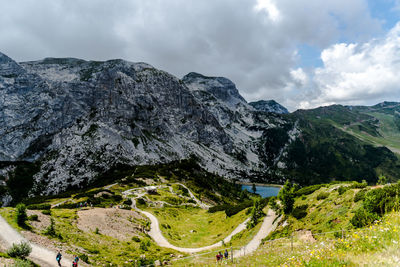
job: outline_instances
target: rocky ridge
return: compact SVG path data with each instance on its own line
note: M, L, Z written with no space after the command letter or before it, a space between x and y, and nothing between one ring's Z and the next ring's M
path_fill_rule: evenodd
M0 87L1 93L0 104L3 108L0 112L0 160L4 162L9 161L40 161L40 171L34 175L35 183L33 193L47 194L60 192L70 187L86 185L97 176L117 164L149 164L187 158L193 154L200 158L201 164L209 170L234 176L234 170L246 172L260 164L256 154L257 147L254 141L261 135L261 131L248 129L253 123L253 110L240 95L234 84L226 78L213 78L191 73L181 80L163 71L158 70L145 63L133 63L122 60L112 60L100 62L68 58L61 59L49 58L38 61L17 63L1 53L0 60ZM269 123L266 119L262 127L269 127ZM201 96L202 93L211 98L207 100ZM251 166L246 166L247 162L251 162Z

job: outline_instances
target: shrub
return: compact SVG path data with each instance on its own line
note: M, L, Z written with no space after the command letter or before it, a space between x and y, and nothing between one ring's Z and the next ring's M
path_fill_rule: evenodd
M349 191L349 187L344 186L340 186L338 189L339 196L340 195L341 195L347 191L348 189Z
M95 232L94 233L98 235L100 234L99 228L96 227Z
M131 206L132 204L132 200L131 199L127 199L122 203L125 205Z
M363 200L365 199L365 195L367 191L366 189L363 189L359 191L355 194L354 198L354 202L359 202L357 201Z
M18 225L22 227L25 227L26 225L27 215L26 210L26 206L23 204L18 204L16 207L16 220Z
M355 212L355 214L351 220L350 219L351 224L358 228L359 228L370 225L371 224L376 220L380 218L379 217L377 214L367 211L362 207Z
M138 198L136 201L137 204L140 205L146 205L146 201L142 198Z
M277 213L278 214L280 214L281 210L280 212L280 208L277 203L276 198L277 197L271 197L270 201L269 201L271 209Z
M322 192L317 195L317 200L320 200L325 199L329 197L329 192Z
M219 205L211 207L208 211L210 213L214 213L220 211L224 211L230 206L232 205L225 204L221 204L223 205Z
M327 186L324 184L319 184L317 185L313 185L305 187L302 188L298 190L294 193L296 197L304 195L308 195L311 194L322 187Z
M50 204L31 204L27 206L27 209L32 210L48 210L52 207L51 206Z
M149 239L145 239L141 241L140 244L140 249L144 251L147 251L149 246L150 246L150 241Z
M44 210L43 209L42 214L47 215L51 215L51 210Z
M262 212L263 207L261 202L259 199L255 199L254 202L251 214L250 220L247 224L247 228L252 228L256 226L260 218L265 215L263 211Z
M249 207L251 207L253 205L253 201L249 200L250 201L246 201L238 205L227 205L225 212L228 217L230 217Z
M367 182L364 180L363 179L362 183L357 182L353 182L350 187L350 188L355 189L362 189L368 186Z
M38 221L38 215L34 214L30 216L29 215L28 220L33 221Z
M79 259L80 259L84 262L89 264L90 263L89 260L88 256L85 254L83 253L78 255Z
M17 244L14 243L11 248L7 251L7 254L11 257L24 259L27 257L28 257L32 250L32 248L28 242L26 242L22 241L21 243Z
M300 219L305 217L307 215L307 211L308 205L306 204L304 205L298 206L294 208L292 212L292 216L296 218L296 219Z
M132 242L133 241L138 243L142 241L141 240L139 237L135 236L133 236L132 238Z
M44 234L49 236L57 238L62 239L62 235L61 234L56 232L54 219L52 218L50 218L50 224L44 232Z

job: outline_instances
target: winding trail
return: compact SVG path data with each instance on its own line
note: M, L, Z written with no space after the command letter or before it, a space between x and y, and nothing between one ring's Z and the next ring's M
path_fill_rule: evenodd
M275 230L281 218L277 219L277 215L275 213L272 209L269 209L265 218L264 219L260 229L250 242L240 250L237 250L233 252L233 256L234 258L249 254L255 251L260 245L263 239L268 236L271 232Z
M151 223L150 230L148 233L151 238L161 247L169 248L186 253L195 253L213 249L221 246L225 243L229 243L233 236L246 229L247 223L250 219L250 217L236 227L232 232L221 241L211 245L197 248L189 248L179 247L172 244L166 239L162 233L158 219L152 213L137 208L136 203L136 199L145 195L145 192L141 192L135 197L131 198L132 202L132 208L149 218ZM240 250L234 251L234 257L239 257L254 252L258 248L265 237L276 228L278 223L280 220L272 209L269 209L265 218L264 219L260 229L250 242ZM199 207L208 210L209 206L203 203L195 197L193 193L185 185L178 183L187 189L192 199L194 199ZM126 197L135 190L130 189L122 193L126 196ZM136 188L140 190L145 188Z
M234 235L246 229L246 225L249 219L247 219L232 231L228 236L224 238L224 240L211 245L197 248L188 248L178 247L172 244L164 237L160 228L158 219L152 214L148 212L140 210L137 207L136 210L140 212L149 218L151 222L151 229L148 233L150 237L152 237L159 246L173 249L181 252L190 253L194 253L212 249L222 246L224 242L228 243Z
M19 243L23 241L30 243L32 247L32 251L28 259L30 259L41 266L50 267L57 266L56 257L56 253L48 249L30 242L20 234L20 233L10 226L2 216L0 216L0 239L7 247L11 247L13 243ZM68 266L72 263L72 259L66 258L63 252L63 257L61 261L62 266Z

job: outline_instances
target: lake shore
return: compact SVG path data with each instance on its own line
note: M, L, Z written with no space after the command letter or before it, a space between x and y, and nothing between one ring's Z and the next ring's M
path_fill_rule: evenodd
M248 185L252 186L254 183L256 186L271 187L275 187L282 188L283 186L284 185L274 184L269 184L259 183L243 182L236 182L239 184L244 185Z

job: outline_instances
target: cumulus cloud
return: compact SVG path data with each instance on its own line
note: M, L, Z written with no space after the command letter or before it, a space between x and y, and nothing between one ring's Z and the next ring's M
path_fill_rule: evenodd
M311 95L302 97L304 98L299 107L306 108L335 103L350 104L375 104L380 101L389 100L400 100L400 91L399 87L400 81L400 45L400 23L398 23L387 35L381 38L362 43L341 43L333 45L322 51L321 56L323 63L323 67L315 69L312 79L314 84L312 85L313 89Z
M353 42L364 42L381 31L382 22L371 17L366 0L295 0L206 0L202 1L194 0L120 0L116 1L100 0L40 0L22 0L18 1L1 1L0 6L2 13L0 17L0 50L19 61L40 59L46 57L74 57L97 60L104 60L114 58L123 58L134 62L143 61L165 70L179 77L191 71L196 71L207 75L227 77L234 81L246 100L275 99L293 109L300 105L295 102L299 95L316 96L315 89L309 89L310 80L301 73L308 71L298 69L299 56L297 49L300 44L308 44L322 49L343 39ZM324 81L336 80L321 69L317 77L321 81L319 85L324 86ZM331 93L326 93L326 97L318 96L323 101L336 101ZM326 56L332 56L327 49Z

